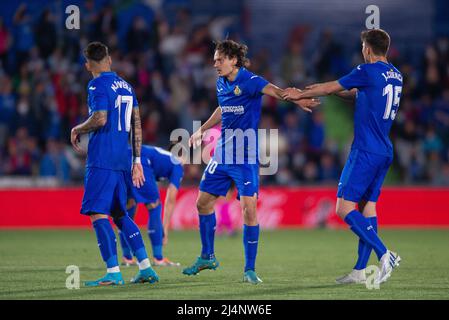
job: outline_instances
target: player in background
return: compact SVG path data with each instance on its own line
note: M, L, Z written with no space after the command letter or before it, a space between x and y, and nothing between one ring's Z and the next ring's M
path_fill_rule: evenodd
M194 147L201 145L203 134L209 129L221 122L221 130L222 134L211 160L205 170L200 185L200 190L196 205L199 213L199 225L202 247L201 254L193 265L183 270L185 275L194 275L205 269L216 269L219 263L215 256L214 247L214 241L216 222L214 207L218 196L226 196L233 180L238 191L244 221L243 232L243 241L245 256L245 263L243 281L255 284L262 282L255 272L255 265L259 236L259 226L256 214L256 210L259 180L258 144L257 139L246 144L233 146L234 135L226 136L231 131L235 133L236 129L244 132L251 131L257 136L259 122L261 110L261 99L263 94L282 100L283 90L245 68L247 47L231 40L224 40L216 44L214 56L214 66L218 74L217 85L217 97L219 105L209 119L190 137L189 144ZM311 111L309 108L319 104L315 99L306 99L295 102L304 110ZM238 155L243 150L244 163L236 163ZM230 155L233 163L226 163L226 159Z
M143 145L141 153L141 160L144 172L145 181L142 187L137 188L132 184L130 171L128 174L128 200L127 207L129 215L133 221L137 208L137 204L143 203L148 211L148 234L152 246L153 254L153 265L158 266L179 266L180 264L171 261L163 255L163 242L167 243L168 239L168 232L169 224L175 208L177 194L183 177L183 167L182 162L169 152L158 147ZM130 265L135 264L131 248L127 242L125 235L119 232L123 255L122 259L124 265ZM169 182L167 190L164 207L164 218L162 222L162 207L157 182L166 178ZM129 158L131 161L131 154L132 150L130 148L129 153Z
M377 234L377 216L376 205L382 184L393 159L393 147L389 137L390 130L398 110L403 83L402 74L386 59L390 43L390 37L384 30L374 29L361 32L362 52L365 63L358 66L350 73L338 80L309 86L306 90L301 92L294 88L287 88L282 96L286 99L293 100L335 94L343 97L355 99L354 132L354 138L350 154L341 175L338 187L336 212L350 227L359 238L357 263L349 274L337 279L337 283L364 283L366 279L365 270L370 254L373 248L380 262L380 267L377 282L382 283L389 278L393 269L398 266L401 259L396 253L388 250Z
M131 281L132 283L145 282L153 283L160 279L151 267L139 229L126 212L126 172L129 167L128 154L129 136L131 131L132 135L133 161L132 166L132 182L138 189L142 186L145 180L142 166L140 162L142 134L138 103L133 88L115 73L111 71L111 58L105 45L98 42L91 42L83 52L86 59L86 68L94 76L87 86L88 95L89 118L84 122L74 127L71 132L71 143L76 151L83 153L78 144L81 134L89 133L89 138L85 179L84 183L85 189L82 204L81 213L90 217L97 239L101 255L107 267L107 274L98 280L85 282L85 286L123 285L124 281L118 264L115 234L108 218L110 214L120 231L126 238L138 260L139 273Z

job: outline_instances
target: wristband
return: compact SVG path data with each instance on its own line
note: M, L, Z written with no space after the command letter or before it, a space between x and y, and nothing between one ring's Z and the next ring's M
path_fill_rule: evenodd
M140 164L141 162L141 157L135 157L133 163Z

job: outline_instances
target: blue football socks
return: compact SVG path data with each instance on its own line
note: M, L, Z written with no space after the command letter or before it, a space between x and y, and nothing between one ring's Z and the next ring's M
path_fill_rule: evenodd
M107 268L111 268L118 267L117 251L116 242L116 237L112 227L108 219L99 219L93 222L93 227L96 233L97 240L98 244L103 260L106 264Z
M127 259L131 259L133 258L133 254L131 248L126 240L126 237L124 233L119 230L119 237L123 254L123 258L124 257ZM136 212L137 206L136 205L126 210L128 211L128 215L133 221Z
M128 215L133 221L134 219L134 217L136 213L137 207L137 205L135 205L133 206L128 209L127 208Z
M344 220L350 227L353 232L362 240L373 248L379 260L387 251L387 249L378 236L373 227L370 223L368 219L363 216L359 211L353 210L346 216Z
M117 226L121 232L124 236L126 241L139 262L143 260L148 258L144 245L144 243L140 231L138 227L135 223L129 216L126 215L114 221Z
M216 224L216 216L214 211L212 214L206 215L199 215L199 223L200 233L202 245L201 258L210 260L214 258L214 240Z
M124 233L119 230L119 237L123 254L123 257L130 260L134 257L133 256L131 249L126 240Z
M153 253L153 257L159 260L163 259L162 247L163 247L162 241L163 239L162 213L162 207L160 204L155 208L149 209L148 232L149 237L151 242Z
M259 225L253 226L249 226L244 223L243 230L243 241L245 256L245 272L249 270L255 270L255 264L257 253L259 237L259 229L260 231Z
M354 269L358 270L362 270L366 268L368 262L371 254L372 248L371 246L361 239L359 239L358 248L358 259L355 266L354 265ZM375 216L373 217L367 217L368 221L373 228L376 233L378 232L377 225L377 217Z

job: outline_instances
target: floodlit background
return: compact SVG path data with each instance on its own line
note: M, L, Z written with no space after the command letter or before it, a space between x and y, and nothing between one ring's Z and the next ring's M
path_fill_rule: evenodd
M84 173L84 160L75 154L69 144L70 128L87 117L86 85L91 76L83 67L82 49L90 40L104 41L111 49L114 69L135 87L141 108L145 143L166 147L172 130L180 128L192 129L192 120L206 120L217 105L215 87L216 74L212 67L213 41L229 37L249 45L250 69L282 87L294 85L300 87L316 82L339 78L361 62L359 34L365 27L367 1L286 1L264 0L236 1L163 0L133 1L39 1L1 1L0 6L0 185L37 185L46 179L48 184L67 185L81 185ZM417 1L377 1L380 11L380 26L392 34L390 61L402 71L405 81L399 114L391 131L395 148L395 160L386 184L412 184L440 186L449 184L449 23L448 19L449 5L444 1ZM291 104L264 98L261 128L280 128L280 169L276 176L262 177L262 185L335 185L352 141L352 107L335 98L324 99L322 108L311 115L299 111ZM65 9L70 3L80 7L80 30L65 29ZM187 166L184 185L197 185L202 171L198 166Z
M92 76L85 70L82 49L92 40L102 41L110 47L114 70L134 86L140 104L144 143L168 147L170 133L179 127L193 132L193 120L205 121L217 106L215 86L216 74L213 68L213 41L228 38L246 43L249 47L250 69L281 87L296 86L301 88L309 84L340 78L362 61L360 35L371 13L366 11L370 1L292 1L258 0L236 1L163 0L121 1L1 1L0 6L0 168L0 195L12 200L1 201L1 226L86 224L77 214L81 199L85 159L74 152L70 145L70 129L87 118L86 85ZM389 32L392 38L389 59L405 76L400 108L391 133L395 149L395 159L384 185L400 187L399 194L385 188L384 203L392 224L449 224L444 208L448 208L449 164L449 5L446 1L381 1L375 2L380 11L380 26ZM264 97L260 128L279 129L279 168L276 175L260 176L262 189L261 218L267 211L267 226L316 224L338 222L332 214L336 186L351 144L353 106L335 97L323 98L321 107L312 114L303 113L290 103ZM174 227L196 226L195 198L204 165L185 165L183 185L186 196L180 195L183 206ZM66 10L69 5L76 5L80 11L79 30L66 28L66 20L73 22ZM422 220L421 210L426 208L430 196L441 200L434 203L435 221ZM233 210L237 226L241 218L238 203L234 201ZM401 200L405 206L401 212L390 212ZM317 195L310 186L319 188L326 196ZM288 204L292 197L305 199ZM401 187L410 187L419 197ZM73 220L59 223L56 218ZM27 206L35 205L32 215ZM186 214L189 222L181 221ZM48 196L49 201L38 201ZM26 196L30 201L20 201Z
M449 290L449 231L449 1L397 0L393 1L317 0L147 0L99 1L59 0L7 1L0 1L0 279L0 298L51 299L271 299L447 299ZM144 142L166 148L173 129L184 128L191 132L193 120L205 121L216 107L216 74L213 68L213 41L228 38L245 43L249 46L250 70L283 88L337 79L362 62L360 32L366 29L367 6L375 4L380 10L380 24L392 37L389 59L404 75L404 85L400 106L391 134L395 150L395 160L388 174L378 205L380 233L386 243L401 254L404 262L388 283L375 292L364 287L335 286L335 278L349 271L355 261L357 240L335 214L337 182L352 142L353 105L334 97L322 98L322 105L311 114L304 113L291 104L264 97L260 128L279 129L279 171L273 176L261 176L257 216L262 227L257 268L265 283L255 289L240 283L243 261L240 231L242 220L239 202L220 199L215 207L218 221L216 251L221 270L186 279L177 268L157 269L162 281L150 289L146 286L72 290L66 290L66 266L79 266L81 281L97 278L104 270L89 219L79 214L82 197L85 159L74 152L69 142L71 128L87 118L86 88L91 76L84 68L83 48L91 41L102 41L109 46L115 71L134 86L141 110ZM193 262L199 251L198 217L195 204L204 165L185 165L185 173L171 225L170 240L164 251L171 260L180 262L183 267ZM76 5L80 13L80 30L66 28L66 7ZM140 206L136 221L141 226L147 250L152 251L145 230L148 217L146 209ZM136 269L122 268L125 279L130 279ZM165 198L165 185L161 182L161 198Z

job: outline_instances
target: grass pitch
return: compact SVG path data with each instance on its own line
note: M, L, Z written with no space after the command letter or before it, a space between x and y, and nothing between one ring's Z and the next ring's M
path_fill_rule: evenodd
M195 277L181 274L182 268L192 263L200 251L199 233L194 231L172 232L165 253L171 260L181 262L182 267L155 267L162 281L154 285L143 284L92 288L83 287L82 281L97 279L106 272L98 250L93 230L26 230L22 231L2 230L0 234L0 299L226 299L230 300L255 299L449 299L449 230L382 230L381 235L388 246L400 253L403 260L400 267L379 290L369 290L363 285L336 286L335 278L349 271L355 263L357 246L356 237L348 230L301 230L261 231L257 270L264 283L256 286L242 283L243 263L243 249L240 235L234 238L216 237L216 253L221 265L216 271L205 270ZM68 265L76 265L80 267L81 286L80 290L67 290L65 284L67 275L65 271ZM121 267L126 282L137 272L137 267ZM378 265L373 254L370 263ZM145 243L150 252L149 240L145 238Z

